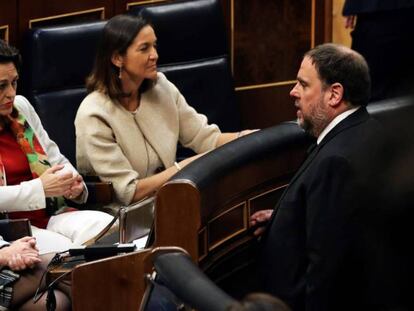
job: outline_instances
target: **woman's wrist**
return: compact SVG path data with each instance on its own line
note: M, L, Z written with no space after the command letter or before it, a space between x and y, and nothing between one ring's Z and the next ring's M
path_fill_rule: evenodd
M174 162L174 166L176 167L178 173L181 169L182 169L180 165L178 164L180 163Z

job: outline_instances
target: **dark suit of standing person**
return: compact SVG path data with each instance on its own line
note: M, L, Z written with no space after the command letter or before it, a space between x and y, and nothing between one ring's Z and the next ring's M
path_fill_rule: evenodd
M343 9L343 14L346 18L346 28L353 28L352 34L352 49L358 52L365 57L371 71L372 87L372 100L377 100L406 94L412 92L414 87L414 80L412 75L412 71L414 67L414 45L412 39L414 35L414 0L346 0Z
M259 225L269 220L269 224L256 230L257 236L265 230L261 238L258 267L263 291L273 294L288 303L294 311L383 310L400 303L399 290L389 290L390 286L398 289L398 284L387 278L385 269L391 259L383 257L388 251L383 235L388 228L382 226L383 216L379 194L382 190L381 169L386 162L381 140L385 137L380 123L370 117L365 108L368 101L370 81L368 67L363 57L349 48L332 44L324 44L313 49L305 54L297 76L297 83L289 94L294 98L297 111L298 124L317 139L317 143L290 183L274 210L260 211L251 216L251 225Z

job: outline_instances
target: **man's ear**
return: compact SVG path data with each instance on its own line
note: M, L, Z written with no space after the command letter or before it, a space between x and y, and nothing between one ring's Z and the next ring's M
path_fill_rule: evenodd
M119 53L115 52L112 56L111 58L111 62L117 67L119 68L122 67L123 63L123 58Z
M329 105L332 107L337 107L343 100L343 95L344 91L343 87L341 83L333 83L330 87L330 92Z

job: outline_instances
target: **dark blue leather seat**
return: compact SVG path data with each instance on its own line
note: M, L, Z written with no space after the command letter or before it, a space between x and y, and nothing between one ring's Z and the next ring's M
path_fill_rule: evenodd
M175 84L185 97L188 103L199 112L205 114L208 118L210 123L216 123L223 132L236 131L241 129L240 112L235 100L235 95L232 76L229 62L228 47L220 1L216 0L193 0L131 8L131 14L141 15L153 24L158 41L159 70L165 73L169 80ZM179 150L178 157L184 155Z
M75 165L75 137L74 120L79 105L86 95L85 80L92 67L96 50L96 45L105 24L103 21L51 27L35 28L26 34L23 50L23 60L22 85L19 91L28 98L40 117L45 128L49 135L58 145L62 153Z

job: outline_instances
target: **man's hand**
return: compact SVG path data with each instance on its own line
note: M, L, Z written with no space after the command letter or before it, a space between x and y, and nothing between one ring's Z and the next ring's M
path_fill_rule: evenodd
M265 230L266 226L270 219L272 215L274 210L273 209L269 209L267 210L262 210L258 211L252 215L251 214L250 221L250 227L252 228L256 228L253 233L256 237L262 235Z
M352 16L345 16L345 28L348 29L348 28L352 30L353 29L354 29L356 22L356 16L354 15L350 15Z

